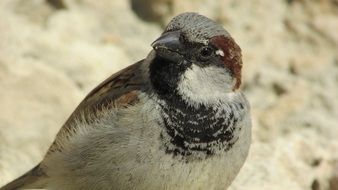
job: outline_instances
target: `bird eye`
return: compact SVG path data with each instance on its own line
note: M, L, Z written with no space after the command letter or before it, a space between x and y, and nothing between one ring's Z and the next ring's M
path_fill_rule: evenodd
M209 58L213 53L213 49L209 47L202 47L200 50L199 54L199 58L203 61L205 61L209 59Z

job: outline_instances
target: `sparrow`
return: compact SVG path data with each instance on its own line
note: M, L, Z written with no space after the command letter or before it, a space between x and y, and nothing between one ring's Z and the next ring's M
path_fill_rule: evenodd
M251 140L251 130L250 107L246 98L240 90L242 61L240 48L231 36L221 25L206 17L195 13L183 13L173 18L169 23L160 37L151 44L153 48L146 58L112 75L88 94L71 115L62 127L44 158L38 165L19 178L1 188L1 190L9 190L27 188L37 188L72 190L193 190L201 189L216 190L226 189L235 178L247 157Z

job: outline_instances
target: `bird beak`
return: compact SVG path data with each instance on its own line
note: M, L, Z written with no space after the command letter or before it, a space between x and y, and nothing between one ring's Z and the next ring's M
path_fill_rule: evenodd
M169 31L171 32L166 32L161 35L158 39L154 41L151 45L156 52L160 54L164 53L168 53L170 51L171 53L175 53L173 52L180 54L182 53L184 49L183 45L180 41L180 31Z

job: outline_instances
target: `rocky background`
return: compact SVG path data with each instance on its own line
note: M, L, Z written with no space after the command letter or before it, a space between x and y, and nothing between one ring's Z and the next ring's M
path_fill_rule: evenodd
M101 81L120 69L144 57L151 50L150 43L159 36L164 25L176 14L187 11L199 12L222 23L240 45L243 51L244 71L244 84L242 88L247 95L252 107L253 121L253 142L249 157L246 163L230 189L273 190L338 190L338 0L332 0L211 0L207 1L201 0L182 1L176 0L7 0L0 0L0 186L6 183L32 167L40 161L62 124L87 93Z

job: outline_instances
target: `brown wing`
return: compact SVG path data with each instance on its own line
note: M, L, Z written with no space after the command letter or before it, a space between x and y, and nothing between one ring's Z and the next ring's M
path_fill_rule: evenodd
M104 108L109 108L109 106L121 107L122 106L127 106L135 101L137 91L141 90L141 87L145 85L143 78L141 74L141 65L144 61L140 61L114 74L104 81L90 92L80 104L74 113L78 110L90 109L91 113L95 110L100 110Z
M138 62L114 74L104 81L90 92L74 111L58 133L56 139L50 148L47 154L56 151L60 151L61 147L60 143L57 141L65 138L69 138L77 129L74 121L80 121L85 120L84 122L90 123L92 121L100 117L100 112L107 109L114 108L126 107L134 104L138 102L138 96L139 91L146 86L146 82L143 77L141 70L143 60Z

